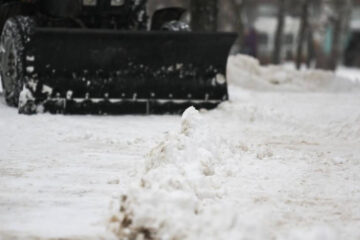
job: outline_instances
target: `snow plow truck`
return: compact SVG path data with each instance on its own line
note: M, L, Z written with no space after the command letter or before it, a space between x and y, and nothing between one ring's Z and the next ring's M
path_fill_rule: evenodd
M41 112L68 114L149 114L178 113L190 106L209 109L214 108L223 101L228 99L227 83L225 75L228 53L236 37L234 33L200 32L192 32L188 24L180 20L186 10L174 7L156 10L149 18L146 9L146 0L0 0L0 72L5 100L8 105L18 107L19 113L30 114Z

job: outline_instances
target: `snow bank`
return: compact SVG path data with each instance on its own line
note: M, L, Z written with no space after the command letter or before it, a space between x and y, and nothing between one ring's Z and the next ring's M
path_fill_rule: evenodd
M228 75L229 83L245 88L256 90L273 91L281 90L286 91L307 91L330 92L338 92L360 90L360 84L343 77L337 76L331 71L313 70L299 71L288 68L284 66L278 66L272 65L264 67L265 66L260 66L258 59L243 55L238 55L229 57L228 64Z
M145 162L145 169L141 174L139 184L131 188L126 195L122 196L120 200L114 204L114 213L110 222L110 229L121 239L139 239L136 237L142 236L147 239L232 239L236 236L245 236L250 230L252 236L257 234L250 229L244 230L247 224L239 225L236 212L232 206L228 206L220 201L227 193L226 181L236 175L237 169L233 153L226 142L214 135L202 118L198 111L190 107L183 115L180 132L166 136L164 141L152 150L148 155Z
M350 68L342 66L340 66L337 70L336 74L339 76L351 79L354 82L360 82L360 69L358 68Z

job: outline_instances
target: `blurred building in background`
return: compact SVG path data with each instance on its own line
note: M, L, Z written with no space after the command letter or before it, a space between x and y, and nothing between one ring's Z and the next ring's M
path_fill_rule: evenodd
M351 18L349 26L350 31L349 32L344 54L344 61L345 65L350 66L355 66L360 67L360 0L354 0L352 9Z

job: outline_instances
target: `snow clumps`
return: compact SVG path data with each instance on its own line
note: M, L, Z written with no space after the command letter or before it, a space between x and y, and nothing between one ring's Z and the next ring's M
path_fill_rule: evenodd
M119 239L169 239L173 240L180 239L234 239L230 236L240 236L243 234L238 232L244 229L239 228L235 211L232 206L227 206L220 200L227 195L226 181L236 175L236 163L233 157L233 153L225 141L214 135L198 111L191 107L185 111L182 118L180 131L169 135L156 147L146 157L144 170L140 174L138 183L113 204L113 212L109 226Z

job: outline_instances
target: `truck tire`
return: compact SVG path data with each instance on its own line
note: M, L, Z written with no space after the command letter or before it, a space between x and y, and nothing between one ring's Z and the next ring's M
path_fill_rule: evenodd
M3 92L6 102L10 106L17 107L19 100L19 96L24 84L24 76L25 46L26 42L29 38L30 31L33 25L33 20L28 17L19 16L8 19L5 24L0 38L0 74L3 88Z

